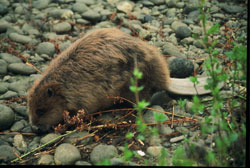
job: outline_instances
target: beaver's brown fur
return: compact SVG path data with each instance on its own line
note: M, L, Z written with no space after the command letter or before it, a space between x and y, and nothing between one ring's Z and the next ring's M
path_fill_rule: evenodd
M109 107L113 105L113 99L108 99L107 96L119 96L134 101L134 94L129 90L130 80L133 71L135 67L134 57L136 57L139 70L143 73L143 79L139 80L139 85L143 85L144 89L140 93L140 98L149 100L154 92L163 90L167 90L170 83L168 66L163 56L159 53L155 47L151 46L139 39L133 37L114 28L106 28L97 30L81 38L75 42L65 51L60 54L53 60L41 79L38 79L31 88L28 93L29 118L32 125L37 127L42 131L46 131L63 120L63 111L67 110L71 112L83 109L88 113L92 113Z
M163 90L182 95L187 95L200 94L206 94L211 91L203 89L207 78L200 78L200 84L194 88L193 84L188 79L178 79L170 78L169 70L166 61L156 48L137 38L130 36L115 28L107 28L97 30L81 38L72 44L67 50L63 52L54 59L42 77L36 81L30 89L28 93L29 119L34 128L41 132L47 131L53 126L63 120L63 111L75 112L80 109L84 109L86 113L92 113L109 107L113 105L113 99L106 98L119 96L134 101L136 96L129 90L130 81L135 65L135 59L136 57L138 69L143 73L143 79L139 80L139 86L143 85L144 89L140 93L140 98L149 100L153 93Z

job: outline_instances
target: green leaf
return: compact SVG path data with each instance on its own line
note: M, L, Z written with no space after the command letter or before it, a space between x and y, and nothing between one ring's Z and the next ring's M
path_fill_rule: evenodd
M129 139L130 139L135 135L133 133L129 132L126 134L126 138Z
M218 23L214 25L210 27L210 28L207 32L208 36L209 35L216 33L219 29L219 24Z
M137 90L137 87L135 86L129 86L130 91L134 92L135 94Z

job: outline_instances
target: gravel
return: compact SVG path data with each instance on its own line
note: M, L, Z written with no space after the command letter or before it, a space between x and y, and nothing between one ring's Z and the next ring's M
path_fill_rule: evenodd
M60 145L56 148L56 149L55 153L54 158L56 165L71 165L75 163L77 161L81 159L81 156L79 150L73 145L68 143L64 143Z
M6 106L2 104L0 104L0 129L1 131L6 129L10 127L13 124L14 120L14 113L12 109L7 106Z
M28 1L0 0L0 130L3 134L0 138L0 165L7 164L16 157L14 150L19 156L61 135L57 133L51 133L40 135L23 135L17 133L32 133L31 127L28 121L26 97L27 91L35 80L41 76L34 68L26 64L27 61L43 72L53 57L70 46L74 41L92 29L108 27L118 27L126 33L136 36L158 47L161 53L167 57L172 56L167 60L172 77L185 78L191 76L194 71L200 68L200 64L208 55L200 41L191 35L195 34L200 36L204 33L200 23L199 0L186 0L182 1L168 0L109 0L105 1L99 0L33 0L31 5ZM23 163L17 162L13 164L41 165L97 165L106 158L111 158L110 165L143 165L144 161L139 159L138 164L133 162L124 163L119 157L122 151L118 150L122 147L126 129L122 130L122 135L119 127L112 136L103 136L102 133L109 134L109 130L101 130L95 136L80 140L77 140L91 133L87 130L77 132L43 149L24 158ZM151 128L158 129L160 136L150 136L146 138L143 150L146 154L145 158L153 158L157 159L163 145L168 152L168 157L172 158L176 146L184 143L185 136L183 134L187 134L192 140L195 152L191 151L184 144L186 156L197 158L201 165L206 164L205 154L211 150L214 143L212 138L196 136L201 133L198 129L191 130L188 123L171 126L166 124ZM228 40L225 35L226 31L230 29L234 37L243 37L242 44L246 46L247 38L247 23L248 14L247 5L240 1L222 1L217 0L206 2L210 10L207 23L207 30L215 23L220 23L220 31L212 38L219 39L219 43L224 44ZM168 103L174 101L165 90L155 94L151 100L151 107L168 112L174 108ZM175 112L182 116L194 117L199 120L204 120L204 116L193 114L191 98L187 98L188 100L184 110L178 110L179 106L175 106ZM154 117L155 110L148 110L142 115L147 123L157 122ZM97 116L103 125L107 116L113 119L117 114ZM165 120L171 120L169 114L163 114ZM136 152L134 147L142 149L142 146L132 146L132 151ZM119 143L114 143L115 139L120 139ZM136 145L140 145L139 141L135 141ZM207 74L200 72L202 76ZM14 132L18 134L7 134Z

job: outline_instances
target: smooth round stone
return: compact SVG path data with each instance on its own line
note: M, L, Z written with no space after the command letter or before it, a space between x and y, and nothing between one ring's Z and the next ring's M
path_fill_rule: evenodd
M81 155L79 150L73 145L68 143L64 143L60 145L56 148L56 149L55 153L54 158L56 165L71 165L75 163L77 161L81 159Z
M5 105L1 104L0 105L0 129L1 131L7 129L13 124L14 120L14 111L13 113L12 109Z
M54 44L53 44L49 42L44 42L42 43L41 43L37 46L36 51L37 53L41 55L41 54L45 54L49 56L53 56L55 54L56 50Z
M28 75L33 74L37 72L34 68L26 64L22 63L13 63L8 65L8 70L11 72L18 74L24 75Z

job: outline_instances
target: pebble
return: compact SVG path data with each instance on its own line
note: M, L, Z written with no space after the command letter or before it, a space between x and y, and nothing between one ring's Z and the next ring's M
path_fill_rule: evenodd
M24 75L28 75L33 74L37 72L34 68L26 64L22 63L12 63L8 65L8 71L18 74Z
M155 105L150 108L155 109L157 110L151 110L151 109L146 111L146 112L143 116L144 122L147 123L157 123L157 120L155 118L155 113L162 114L163 119L164 121L168 120L167 114L166 116L164 113L158 112L158 110L161 111L165 112L164 111L164 110L161 106L157 105Z
M161 146L149 146L147 149L147 153L152 156L155 157L159 157L161 154L161 150L164 148Z
M194 70L194 66L191 60L181 57L177 57L173 59L169 64L169 68L171 73L171 77L180 78L185 78L191 76Z
M16 158L18 157L16 156L15 153L20 156L20 152L16 149L15 148L8 145L0 145L0 154L1 158L0 156L0 161L7 162L12 160Z
M176 32L176 37L181 39L191 36L191 30L186 26L180 26L176 29L175 34Z
M30 24L24 24L22 28L23 31L30 35L38 35L39 33L40 32L36 29Z
M12 55L8 53L0 53L0 58L2 59L9 64L10 63L22 63L22 61L19 57Z
M245 9L244 8L240 6L232 5L228 5L223 3L222 2L219 6L225 11L228 13L233 14L241 12Z
M50 0L38 0L34 1L30 1L32 2L32 6L35 8L39 9L43 9L47 7L48 7L48 5L50 2Z
M16 92L10 91L5 92L4 94L0 95L0 100L6 100L7 98L7 100L11 98L19 96L18 95L18 93Z
M2 33L6 32L8 27L11 26L9 22L2 20L0 20L0 33Z
M75 132L66 137L64 141L62 142L67 143L74 143L76 140L78 144L85 144L89 142L91 138L91 137L86 138L79 141L77 141L78 139L83 137L89 134L88 132L84 131L80 132Z
M117 8L120 12L121 11L125 13L129 13L133 10L134 6L134 4L129 1L122 1L117 4Z
M179 57L183 57L183 55L180 51L180 50L177 46L172 43L168 42L166 42L162 48L163 48L163 49L162 53L165 55L167 55Z
M81 159L81 155L79 151L74 145L68 143L64 143L60 145L56 148L56 149L54 157L54 162L55 160L56 165L71 165L75 163L77 161Z
M50 133L46 135L40 139L40 143L43 144L47 143L52 140L58 137L59 136L61 135L59 134L54 133Z
M183 135L176 137L170 139L170 142L173 143L179 142L183 140L184 140L185 136Z
M60 22L62 23L58 23L53 26L53 30L57 33L65 33L70 31L71 29L72 28L70 23L66 22Z
M1 131L7 129L12 125L14 121L14 116L15 118L13 110L7 106L3 104L0 104L0 129Z
M53 44L49 42L43 42L39 44L36 49L36 53L41 54L39 55L44 54L45 54L49 56L53 56L55 54L56 50L54 44Z
M101 144L95 147L94 148L90 155L90 159L93 164L96 165L101 162L107 158L112 158L118 154L118 152L116 148L114 147L116 146L110 145L103 145Z
M7 92L8 90L8 88L4 86L0 85L0 94L3 94ZM1 83L0 82L0 84L1 84Z
M1 59L0 60L0 75L4 75L7 74L7 65L9 64L5 63L7 62ZM1 92L0 91L0 93L1 93Z
M17 132L22 130L25 126L24 122L21 121L23 120L19 121L18 121L13 124L10 129L12 132Z
M54 158L53 156L48 154L45 154L41 156L37 163L39 165L55 165Z
M23 35L16 33L10 33L9 35L10 39L11 39L16 42L22 43L23 44L28 43L32 45L34 45L38 42L37 41L28 36Z
M80 161L82 160L75 162L75 165L80 166L91 166L91 164L90 163L86 161Z
M80 14L89 10L89 7L85 6L87 5L83 3L75 3L74 5L73 3L72 10L79 13L80 13Z
M171 99L167 93L165 92L167 91L158 91L160 92L156 92L155 95L154 93L150 100L150 104L153 105L157 105L162 106L166 104L170 101L171 101Z
M92 10L88 10L88 11L82 13L81 15L83 18L92 22L96 22L100 20L101 19L101 15L96 11Z
M23 135L19 134L14 136L14 140L13 144L19 151L23 153L24 152L26 152L28 148L27 149L27 144L24 139Z

